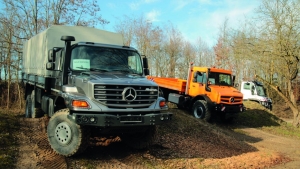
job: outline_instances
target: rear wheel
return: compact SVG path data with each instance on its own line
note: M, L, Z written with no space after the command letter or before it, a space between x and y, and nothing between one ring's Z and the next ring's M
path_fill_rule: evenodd
M202 119L208 122L211 120L211 113L209 109L206 101L204 100L197 100L194 104L192 109L194 117L197 118Z
M122 141L123 141L129 146L136 149L142 149L147 148L151 145L152 145L156 138L157 128L157 126L149 126L149 127L145 132L141 132L137 133L127 134L122 137Z
M87 148L90 136L90 130L79 125L73 122L66 117L69 113L69 109L63 109L58 111L51 117L51 118L48 124L47 130L48 138L50 144L53 150L59 154L60 154L67 157L81 153Z
M40 109L40 105L36 105L38 106L34 105L36 104L35 97L35 90L32 90L32 92L30 96L31 100L30 98L31 102L31 105L29 106L31 110L30 113L31 111L31 118L38 118L43 116L44 114L41 108Z
M26 100L25 116L27 118L31 118L32 112L32 107L31 109L32 104L31 95L27 95Z

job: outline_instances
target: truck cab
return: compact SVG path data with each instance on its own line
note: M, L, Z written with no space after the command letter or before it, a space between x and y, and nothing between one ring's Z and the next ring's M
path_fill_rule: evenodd
M87 27L54 25L46 30L36 35L25 42L23 48L23 53L22 78L25 88L25 93L24 97L26 100L25 117L32 118L39 118L46 115L50 118L47 128L47 132L48 140L53 150L59 154L65 156L72 156L81 153L87 148L90 137L118 137L130 147L139 149L148 147L155 141L157 130L157 125L166 123L170 121L173 114L169 112L164 98L159 96L159 86L153 82L148 81L144 76L149 74L147 58L140 55L138 51L134 48L123 45L123 38L121 34Z
M248 100L257 102L269 109L272 110L272 100L267 96L266 91L262 83L257 81L242 81L240 90L243 94L243 100Z
M213 67L201 67L193 66L193 63L191 63L188 69L188 74L187 79L172 78L164 77L158 77L148 76L147 78L152 81L156 82L159 86L161 95L167 99L167 101L171 102L177 105L178 108L183 109L187 109L191 111L195 118L203 119L206 121L210 121L213 113L221 117L225 121L231 121L235 116L244 111L243 100L243 94L234 87L234 77L230 70L221 69Z
M193 97L198 98L204 97L207 101L211 107L211 109L222 114L228 114L228 115L243 111L243 104L242 102L243 94L234 88L234 77L230 70L221 69L213 67L209 68L210 67L193 67L191 71L193 74L192 78L189 83L189 95Z

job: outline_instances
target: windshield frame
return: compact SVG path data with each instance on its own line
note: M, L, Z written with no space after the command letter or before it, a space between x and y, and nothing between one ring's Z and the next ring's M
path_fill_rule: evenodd
M232 76L231 74L219 72L209 72L208 79L208 84L211 85L228 86L232 86L233 83Z
M143 69L142 60L140 54L135 50L128 48L116 47L112 47L89 45L74 45L71 50L71 55L69 69L75 72L90 72L94 71L109 72L117 72L128 73L132 74L143 75Z
M262 96L265 97L268 95L266 95L264 86L260 85L256 85L256 92L258 96Z

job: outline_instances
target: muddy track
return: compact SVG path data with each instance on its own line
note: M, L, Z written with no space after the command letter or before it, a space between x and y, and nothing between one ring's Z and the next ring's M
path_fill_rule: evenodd
M158 127L158 140L147 150L134 150L122 143L119 138L92 138L88 149L82 154L72 157L66 158L56 154L51 148L48 142L46 134L46 130L48 118L32 119L20 118L20 129L18 139L20 145L18 162L16 163L17 168L29 168L33 169L38 168L60 168L72 169L95 168L127 168L163 168L167 169L182 168L269 168L283 164L293 160L292 156L287 156L286 152L282 152L283 149L275 149L278 145L269 146L275 138L282 139L281 137L273 136L271 140L264 136L269 136L262 132L251 132L247 129L247 135L235 133L229 130L220 128L200 121L185 113L177 110L172 110L174 113L173 122ZM290 144L300 145L298 141L291 140Z
M34 169L35 168L67 168L66 158L56 154L51 148L48 142L46 133L46 129L48 118L44 117L39 119L21 118L20 121L20 131L18 137L18 142L20 147L19 152L19 156L17 164L17 168L22 168L26 169L30 168Z

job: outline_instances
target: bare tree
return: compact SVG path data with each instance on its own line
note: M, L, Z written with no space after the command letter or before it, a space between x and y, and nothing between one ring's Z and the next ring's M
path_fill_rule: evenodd
M54 24L62 24L88 26L96 26L109 23L105 20L104 20L99 13L100 9L99 5L97 4L95 0L88 1L82 0L50 0L42 1L36 0L32 1L16 0L2 0L3 10L1 11L0 22L0 38L1 44L0 48L1 52L0 67L2 72L2 67L5 76L4 79L7 84L7 90L5 91L7 96L7 102L6 106L9 107L11 103L11 83L16 83L16 89L18 90L19 102L21 107L21 91L18 81L20 76L19 73L21 69L21 64L22 46L23 42L43 30ZM2 74L0 73L0 79Z
M276 81L272 80L269 84L278 90L276 90L283 99L289 106L293 112L294 118L294 126L300 126L300 118L299 111L297 107L294 95L292 88L292 83L296 78L298 74L299 68L299 62L300 36L299 31L300 19L300 6L299 1L287 0L279 0L273 1L263 0L262 4L258 10L259 18L263 23L260 28L261 32L260 36L257 38L254 50L261 55L259 56L268 58L270 70L272 74L272 79L276 79ZM281 93L280 89L285 89L287 93ZM266 61L265 59L261 59L260 62ZM260 79L265 79L262 75ZM279 87L274 87L275 85Z
M175 77L176 74L175 73L177 62L182 51L183 42L183 38L181 34L178 29L171 24L166 28L167 34L166 40L164 45L165 51L168 56L169 60L168 77Z
M201 39L201 37L199 37L196 43L195 47L196 53L196 57L194 61L194 65L201 66L205 66L210 67L214 65L215 63L215 55L213 51L209 48L206 42Z
M188 73L188 68L190 64L190 63L195 61L196 52L195 48L190 42L186 41L185 41L183 45L182 54L184 55L178 59L178 65L176 71L176 77L184 79L187 79Z

